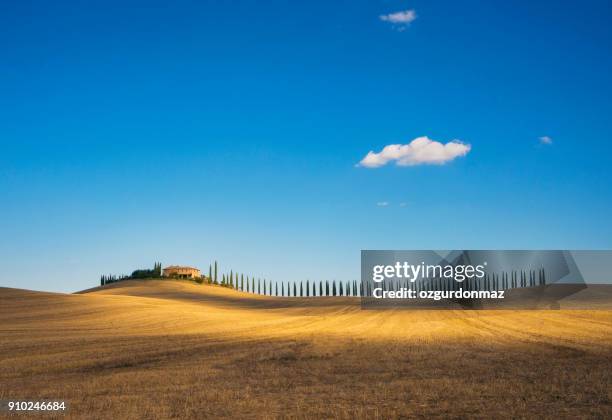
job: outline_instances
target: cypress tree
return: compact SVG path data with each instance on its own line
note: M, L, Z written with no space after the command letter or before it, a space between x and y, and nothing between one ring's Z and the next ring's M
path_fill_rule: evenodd
M532 271L530 269L527 276L526 274L525 284L526 288L528 285L531 285L531 276Z
M257 288L258 292L256 293L261 294L261 280L262 279L258 278L258 284Z
M529 270L529 278L528 283L529 281L529 286L533 285L531 284L532 282L532 275L533 271L531 270Z
M333 280L332 285L332 295L335 296L337 295L336 285L335 280Z
M297 295L297 286L295 282L293 282L293 297L296 297Z
M327 279L326 282L325 296L330 296L330 293L329 282Z
M282 282L281 285L281 296L284 296L284 282Z
M303 295L303 288L302 281L300 281L300 297L304 296Z
M241 291L244 291L244 274L241 274L241 287L240 285Z
M526 274L525 285L525 286L530 285L531 281L531 270L529 270L528 275L528 277Z
M217 261L215 261L214 264L214 283L217 284L218 284L218 270Z
M310 295L310 289L309 280L307 280L306 285L306 296L309 297Z

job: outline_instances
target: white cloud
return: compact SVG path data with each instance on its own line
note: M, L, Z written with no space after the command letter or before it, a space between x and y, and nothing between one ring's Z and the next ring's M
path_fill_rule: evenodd
M540 139L539 140L540 144L549 145L551 145L553 142L552 138L548 136L542 136L538 138Z
M395 161L396 165L401 166L412 166L426 164L437 165L441 165L453 160L458 157L465 156L471 149L471 145L462 142L458 140L453 140L445 144L435 141L425 136L416 138L407 144L393 144L385 146L379 153L371 151L361 160L357 166L371 168L375 168L383 166L390 162Z
M389 206L389 202L385 201L381 201L383 202L377 202L376 206L377 205L379 207L385 207Z
M409 9L410 10L399 11L397 12L379 16L380 20L391 23L401 25L408 25L416 19L417 17L415 10Z

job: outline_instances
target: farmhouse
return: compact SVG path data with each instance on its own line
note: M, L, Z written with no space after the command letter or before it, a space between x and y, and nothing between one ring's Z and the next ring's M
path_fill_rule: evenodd
M164 268L163 269L163 277L188 278L198 278L202 276L199 269L193 267L183 266L169 266Z

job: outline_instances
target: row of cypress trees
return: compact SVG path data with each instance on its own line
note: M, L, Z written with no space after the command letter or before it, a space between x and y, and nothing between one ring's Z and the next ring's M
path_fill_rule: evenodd
M403 288L415 290L417 293L424 290L427 291L451 291L460 289L472 291L484 291L503 290L541 286L545 286L547 279L545 270L542 268L537 270L521 271L516 271L487 274L481 279L476 278L468 279L462 282L458 282L451 278L420 279L413 283L407 280L386 280L374 286L366 283L365 296L372 296L374 287L381 288L386 291L397 290Z
M273 296L292 297L337 296L370 296L372 292L372 284L366 284L366 288L356 281L343 282L334 280L330 281L282 282L274 282L252 276L231 272L222 274L219 279L219 268L216 260L209 268L208 277L204 276L196 280L199 284L204 282L230 288L249 293ZM398 290L402 287L411 288L417 291L424 290L440 290L445 291L456 290L461 287L465 290L502 290L546 285L546 271L542 268L538 270L516 271L488 274L483 279L473 278L460 283L450 279L437 278L418 281L412 284L405 280L386 280L380 286L385 290ZM136 270L132 276L107 274L101 276L100 281L102 285L133 278L154 278L161 277L161 263L156 262L152 270Z
M232 270L228 273L219 275L218 263L216 261L209 266L209 270L208 277L203 278L207 283L219 285L248 293L284 297L303 297L326 296L361 296L362 292L362 288L358 285L357 281L338 282L334 280L330 281L321 281L317 282L308 280L305 282L274 282L252 276L236 273Z
M100 282L101 286L103 286L107 284L113 283L124 280L130 279L130 276L126 275L105 274L102 274L100 278Z
M366 290L361 282L354 281L344 282L329 281L309 282L273 282L263 279L236 274L231 271L229 275L222 275L221 285L245 292L272 296L295 297L328 296L372 296L372 284L366 284ZM418 281L413 284L407 281L389 280L379 285L385 290L398 290L402 287L411 288L418 292L422 290L435 290L448 291L461 289L466 290L502 290L540 286L546 285L546 273L543 268L538 270L504 272L485 275L482 279L473 278L460 283L450 279L438 278Z

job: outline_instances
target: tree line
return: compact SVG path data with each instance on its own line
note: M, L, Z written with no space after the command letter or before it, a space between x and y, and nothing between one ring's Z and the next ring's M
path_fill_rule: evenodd
M129 275L103 274L100 278L100 285L103 286L107 284L114 283L120 281L134 279L151 279L162 278L162 262L155 262L153 269L139 269L135 270Z
M355 281L339 281L333 280L281 282L274 282L258 277L237 273L232 270L228 273L220 273L217 261L209 265L208 276L204 275L193 280L200 284L205 283L226 287L247 293L283 297L347 296L372 296L373 287L372 283L363 283ZM482 278L471 278L459 283L451 278L420 279L413 283L407 280L386 280L375 287L381 287L385 290L399 290L403 287L418 291L425 290L451 291L460 289L467 290L503 290L546 285L546 271L542 268L538 270L525 270L487 274ZM131 275L102 275L100 281L102 286L119 281L134 279L153 279L162 278L162 264L157 261L152 269L141 269L133 271Z
M209 276L204 278L200 281L234 289L243 292L270 296L287 297L341 296L361 296L361 288L357 281L310 281L310 280L294 282L273 282L263 278L236 273L232 270L219 276L218 265L216 261L209 266Z
M395 279L387 279L373 287L372 283L366 283L364 296L372 296L373 288L380 288L384 291L399 290L403 288L415 290L417 293L421 291L455 291L461 288L468 291L485 291L504 290L529 287L544 286L548 283L545 268L536 270L515 270L508 272L486 274L480 279L476 277L459 282L456 281L452 278L443 278L439 277L430 279L419 279L415 282L403 279L399 280Z

